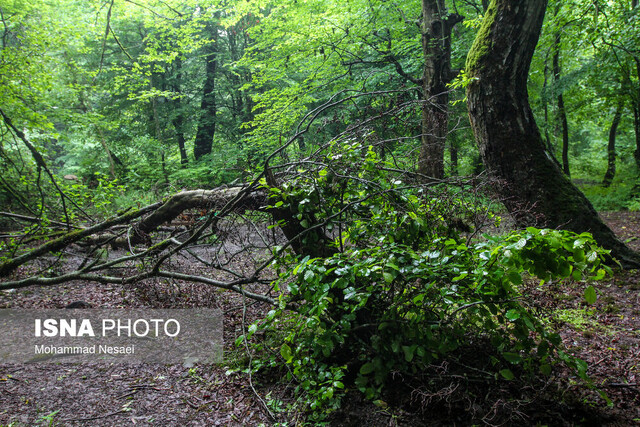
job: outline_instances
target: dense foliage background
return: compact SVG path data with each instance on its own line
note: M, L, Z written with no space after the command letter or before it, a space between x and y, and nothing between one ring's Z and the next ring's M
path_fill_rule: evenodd
M565 352L561 339L528 298L524 288L562 280L577 282L585 306L597 302L597 282L611 273L609 256L588 233L533 228L506 232L500 215L508 216L490 188L503 184L486 176L469 122L464 90L473 80L463 68L489 3L473 0L433 1L236 0L187 2L176 0L0 0L0 133L0 224L7 230L0 244L0 290L81 280L125 285L156 278L202 283L229 290L269 306L254 324L243 323L236 343L252 355L247 365L233 368L251 373L273 370L296 386L288 411L308 412L314 421L340 406L346 390L358 390L378 402L395 375L420 376L448 357L467 369L464 349L487 348L489 356L472 369L497 382L548 375L561 363L588 384L586 363ZM640 9L636 1L551 0L529 75L529 97L548 153L599 210L640 210ZM95 245L71 273L53 268L73 244ZM129 224L147 214L139 223L106 239L100 233L114 225ZM187 229L160 230L158 226L182 214ZM44 267L19 269L49 252L58 258ZM180 255L202 268L186 271L172 261Z
M281 154L286 158L304 157L340 133L358 126L360 135L384 150L415 164L419 145L422 65L420 2L333 2L329 1L243 2L66 1L2 2L1 104L3 113L30 138L56 176L76 175L85 187L101 187L115 180L128 190L118 195L124 205L141 195L164 194L183 188L211 188L240 179L261 165L266 155L288 139L305 113L337 95L367 94L326 110L303 137ZM530 97L549 149L600 209L638 209L638 108L639 102L637 9L630 1L610 2L551 2L530 75ZM446 145L446 172L447 176L476 174L481 168L466 116L462 74L451 84L449 130ZM2 197L5 205L20 203L32 210L38 208L23 195L34 194L39 169L24 145L5 133L2 139ZM463 15L465 20L454 27L451 39L451 65L460 70L483 13L481 2L452 1L447 13Z

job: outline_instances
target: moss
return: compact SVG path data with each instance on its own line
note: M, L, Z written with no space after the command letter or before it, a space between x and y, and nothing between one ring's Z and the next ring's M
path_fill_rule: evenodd
M36 258L47 253L56 251L65 247L94 233L108 228L113 225L134 219L140 215L140 210L134 210L120 217L115 217L93 227L71 231L64 235L48 242L24 254L6 261L0 264L0 277L6 276L12 272L21 265L28 261Z
M492 43L491 34L491 30L497 14L497 0L491 0L491 1L472 46L468 53L465 66L467 75L472 78L478 67L478 63L487 55L490 50Z

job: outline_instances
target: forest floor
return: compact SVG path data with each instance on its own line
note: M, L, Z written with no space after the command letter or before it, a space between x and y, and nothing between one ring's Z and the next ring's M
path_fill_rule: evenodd
M275 408L290 401L290 389L267 376L251 379L235 370L248 364L248 355L234 346L235 339L249 323L263 315L265 308L253 303L245 310L241 296L199 285L184 284L169 286L153 283L127 287L80 283L48 288L34 288L0 293L0 308L61 308L74 301L85 301L99 308L179 308L200 307L221 308L224 313L225 361L223 365L184 367L180 365L120 364L42 364L0 365L0 426L61 425L113 426L122 425L212 426L217 425L274 425L262 403L268 401L279 422L297 423ZM461 356L450 363L444 361L421 379L397 379L397 386L376 405L363 399L357 392L350 392L344 400L343 410L329 419L330 425L507 425L518 423L526 425L640 425L640 271L617 271L615 276L597 283L598 301L592 306L584 305L584 285L573 283L548 283L541 287L532 285L527 291L534 303L546 312L550 326L559 331L570 353L590 363L588 372L596 386L607 394L613 405L607 406L597 390L588 388L565 369L558 366L550 377L526 382L497 379L482 381L463 375L465 358ZM601 215L624 241L640 251L640 212L606 212ZM466 353L470 364L483 356L470 346Z

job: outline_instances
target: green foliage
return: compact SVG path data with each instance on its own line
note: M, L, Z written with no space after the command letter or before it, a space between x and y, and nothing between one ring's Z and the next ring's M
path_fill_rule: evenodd
M82 207L102 217L111 216L115 210L114 199L125 191L125 187L119 184L117 179L111 179L97 172L86 184L81 181L74 181L63 183L63 187L66 194Z
M549 332L529 307L520 286L527 277L538 277L541 283L553 279L602 279L608 270L602 263L607 252L598 248L590 235L557 230L528 229L500 237L485 236L477 241L468 241L450 224L469 201L449 189L435 193L424 187L409 186L384 170L384 164L370 147L366 152L354 145L349 148L336 144L328 152L324 166L301 174L299 179L272 192L273 208L295 209L304 228L312 228L324 224L326 229L340 231L333 243L339 252L327 258L297 258L287 252L275 263L281 277L273 286L282 292L279 307L250 329L250 335L259 329L276 334L282 342L257 365L277 365L284 361L288 367L288 378L295 379L298 393L313 417L320 417L338 407L345 389L354 386L371 399L378 397L393 372L416 374L450 354L466 343L482 339L493 344L495 376L512 381L520 371L548 374L553 363L561 359L585 379L586 364L563 353L559 336ZM593 291L588 287L584 297L590 303L593 298ZM339 180L350 173L358 179ZM477 213L486 208L474 208Z
M596 247L590 236L552 230L530 229L469 246L454 238L436 239L420 251L405 245L387 242L378 247L366 249L351 249L327 259L302 259L294 269L282 275L278 285L290 291L282 297L280 309L272 311L260 328L270 330L286 324L280 355L290 368L290 376L298 381L298 392L308 393L306 399L312 411L329 411L337 407L344 387L343 377L356 374L355 386L371 399L377 397L392 372L417 373L475 337L487 337L496 349L495 372L507 380L515 378L510 366L518 365L530 371L538 370L547 374L555 357L568 363L584 378L586 366L562 352L559 336L548 332L527 306L518 286L526 273L545 279L603 277L606 268L600 264L604 253ZM592 297L588 287L585 297L589 301Z
M178 168L170 174L170 180L175 186L191 188L213 188L238 179L243 171L237 169L237 160L238 152L232 145L226 145L217 149L215 154L204 156L199 161L195 161L185 168Z
M600 182L580 185L580 188L598 211L611 211L626 210L637 211L640 207L637 203L640 199L635 193L635 176L630 174L620 173L619 176L610 187L603 187Z

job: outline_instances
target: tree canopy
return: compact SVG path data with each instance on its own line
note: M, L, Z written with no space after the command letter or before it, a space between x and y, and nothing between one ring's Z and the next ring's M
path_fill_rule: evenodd
M598 210L640 210L640 8L636 0L610 2L579 0L414 0L402 3L377 0L205 0L197 2L170 0L43 1L0 0L0 229L0 290L47 286L76 281L123 285L155 280L198 283L231 291L268 306L262 318L242 331L237 344L247 346L254 335L273 333L281 341L258 341L256 368L284 367L312 421L339 407L347 385L377 400L397 373L415 376L470 345L490 347L490 373L507 382L528 374L549 375L559 361L587 382L586 364L565 352L559 336L540 319L523 294L526 283L572 280L584 287L585 305L595 302L598 282L616 265L638 268L640 258L599 219Z

